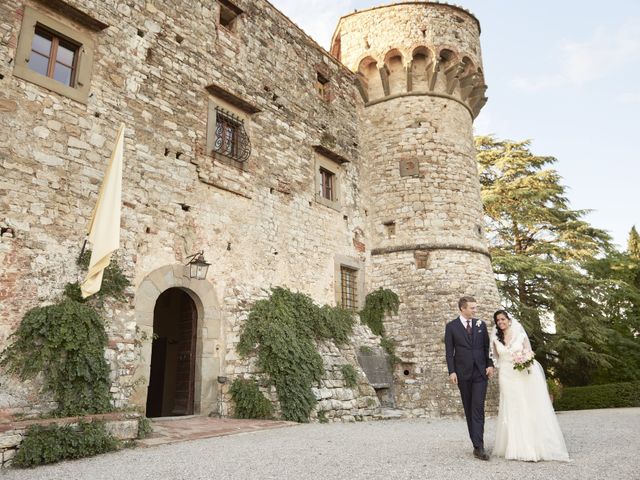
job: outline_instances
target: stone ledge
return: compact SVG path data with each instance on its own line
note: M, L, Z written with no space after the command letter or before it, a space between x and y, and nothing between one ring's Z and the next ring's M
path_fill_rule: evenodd
M70 425L77 424L81 421L89 422L95 420L104 421L107 432L119 440L132 440L138 437L138 424L142 414L135 412L130 412L122 413L116 413L98 414L82 416L26 420L18 421L10 421L6 423L0 424L0 466L4 467L8 467L12 459L23 440L27 429L34 425L40 425L45 426L54 424L59 425Z

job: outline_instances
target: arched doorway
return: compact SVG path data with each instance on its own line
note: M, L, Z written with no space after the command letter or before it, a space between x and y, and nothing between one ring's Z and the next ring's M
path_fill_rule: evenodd
M146 415L150 417L189 415L194 414L194 392L196 353L197 311L196 305L188 293L184 289L174 287L164 291L156 300L153 317L153 337L151 357L151 366L147 396Z

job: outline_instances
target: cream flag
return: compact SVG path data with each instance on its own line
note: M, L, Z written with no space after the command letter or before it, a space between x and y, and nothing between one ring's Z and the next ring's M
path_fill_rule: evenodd
M81 285L82 297L85 298L99 291L101 287L104 269L109 265L112 253L119 248L120 230L122 177L124 145L124 124L121 124L117 137L116 144L103 180L89 226L88 240L92 245L92 252L86 279Z

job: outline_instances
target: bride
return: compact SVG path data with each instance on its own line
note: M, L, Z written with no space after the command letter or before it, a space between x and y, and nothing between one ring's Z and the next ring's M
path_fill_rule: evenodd
M495 328L491 342L493 352L499 372L500 399L496 430L496 439L493 453L504 458L528 461L551 460L568 461L569 458L564 439L549 397L543 369L535 359L532 365L522 370L515 369L513 359L523 353L532 351L526 332L520 323L510 318L506 311L500 310L494 313Z

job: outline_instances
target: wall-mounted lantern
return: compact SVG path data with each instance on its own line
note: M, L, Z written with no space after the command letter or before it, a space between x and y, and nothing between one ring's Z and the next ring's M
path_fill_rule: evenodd
M185 276L195 279L202 280L206 279L207 272L210 265L204 258L203 251L200 251L186 258L189 260L185 267Z

